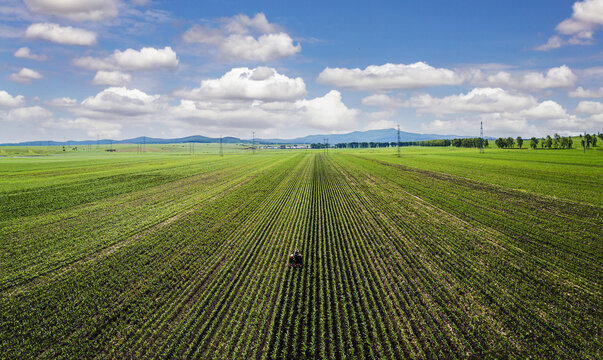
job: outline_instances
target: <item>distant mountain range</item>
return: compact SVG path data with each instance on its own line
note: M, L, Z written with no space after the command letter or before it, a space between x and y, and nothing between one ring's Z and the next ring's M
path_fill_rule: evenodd
M393 142L397 141L397 129L382 129L380 130L357 131L344 134L335 134L313 135L291 139L255 139L256 143L261 144L300 144L323 143L326 137L330 144L355 142ZM62 142L52 141L31 141L16 143L6 143L0 144L0 146L57 146L66 145L70 146L99 144L103 145L112 144L156 144L193 143L215 143L220 141L220 138L215 138L195 135L186 137L166 139L162 138L140 137L122 140L113 140L109 139L95 140L72 141L72 140ZM422 134L400 131L400 142L442 139L465 138L468 136L428 134ZM242 139L234 137L225 137L221 139L225 143L251 143L252 139Z

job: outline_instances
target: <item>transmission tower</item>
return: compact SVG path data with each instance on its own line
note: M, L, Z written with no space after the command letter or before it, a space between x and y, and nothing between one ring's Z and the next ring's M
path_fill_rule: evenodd
M480 153L484 153L484 144L483 127L483 122L480 121Z
M397 129L397 157L400 157L400 127L398 124Z
M219 154L221 158L223 155L223 139L221 135L220 137L220 145Z

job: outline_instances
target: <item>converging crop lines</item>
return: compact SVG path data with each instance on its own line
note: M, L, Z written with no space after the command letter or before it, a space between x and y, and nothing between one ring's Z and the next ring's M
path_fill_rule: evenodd
M422 169L413 168L356 153L307 151L234 156L224 160L200 157L196 161L146 162L137 169L133 160L133 173L150 171L154 165L166 180L145 183L123 172L119 189L102 179L105 188L44 212L23 204L21 213L3 217L1 232L4 260L0 266L0 314L1 354L11 358L220 358L269 359L310 358L348 359L513 358L596 358L600 347L601 291L601 208ZM304 253L303 268L289 268L286 257L297 247ZM97 165L86 176L106 173ZM37 190L43 200L53 198L41 188ZM67 192L52 196L67 199Z

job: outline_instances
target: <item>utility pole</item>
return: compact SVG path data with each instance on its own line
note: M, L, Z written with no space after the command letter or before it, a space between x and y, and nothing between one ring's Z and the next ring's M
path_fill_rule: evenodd
M483 127L483 123L484 122L480 121L480 153L484 153L484 144Z
M255 154L255 132L252 132L252 154Z
M326 152L328 156L329 144L329 139L327 136L326 143Z
M223 155L223 139L221 135L220 137L220 148L219 153L221 158Z
M400 157L400 127L398 123L397 130L397 157Z
M143 147L142 151L145 152L146 150L146 136L143 136Z

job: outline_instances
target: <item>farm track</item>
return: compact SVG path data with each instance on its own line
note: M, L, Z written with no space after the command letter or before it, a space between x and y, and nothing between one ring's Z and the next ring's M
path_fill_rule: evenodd
M13 265L0 268L0 355L12 358L98 358L305 359L310 358L355 359L577 358L596 359L601 345L601 208L501 188L467 179L344 154L299 153L255 158L165 183L66 209L55 215L30 215L31 224L13 231L2 229L9 242L2 243L3 251L22 245L13 251ZM297 246L304 252L304 269L287 269L287 255ZM105 233L97 243L76 244L90 238L90 232ZM90 224L83 224L80 214L88 212ZM60 240L68 235L78 240L71 243ZM31 270L19 265L18 260L26 261ZM41 236L48 242L33 242Z

